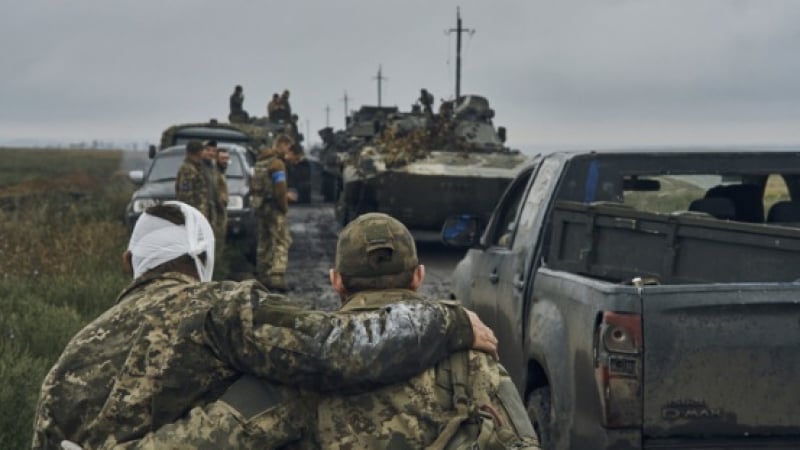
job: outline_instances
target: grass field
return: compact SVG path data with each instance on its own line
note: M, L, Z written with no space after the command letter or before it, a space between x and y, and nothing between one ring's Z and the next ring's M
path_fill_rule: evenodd
M121 215L134 187L118 171L123 154L117 151L0 149L0 449L29 449L34 410L42 380L69 339L84 325L113 303L117 294L129 281L119 264L128 236Z

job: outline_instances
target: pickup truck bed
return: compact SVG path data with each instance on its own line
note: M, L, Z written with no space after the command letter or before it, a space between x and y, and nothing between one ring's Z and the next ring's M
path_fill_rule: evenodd
M789 227L719 220L701 213L661 214L639 211L612 203L588 204L565 201L558 201L553 211L548 261L550 267L611 280L624 281L635 277L650 278L662 284L727 283L741 280L756 281L792 281L800 279L800 230Z

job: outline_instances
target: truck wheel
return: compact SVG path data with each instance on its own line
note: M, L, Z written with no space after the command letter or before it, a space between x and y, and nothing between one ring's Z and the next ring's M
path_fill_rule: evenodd
M527 411L539 439L540 445L543 450L549 450L553 448L552 437L552 432L553 420L551 406L551 395L549 386L544 386L533 390L528 397L527 407Z

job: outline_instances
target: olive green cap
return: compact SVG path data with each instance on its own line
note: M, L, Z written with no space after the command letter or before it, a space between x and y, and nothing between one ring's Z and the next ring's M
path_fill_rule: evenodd
M337 244L335 264L336 270L343 275L354 277L371 277L398 274L414 268L418 265L417 253L414 239L408 230L402 223L390 216L382 213L368 213L358 217L351 222L340 232ZM370 257L370 253L381 249L389 249L388 255Z

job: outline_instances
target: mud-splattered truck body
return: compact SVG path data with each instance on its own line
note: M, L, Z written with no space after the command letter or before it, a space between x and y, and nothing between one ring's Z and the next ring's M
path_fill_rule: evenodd
M796 149L717 150L701 149L555 153L537 157L510 185L485 228L472 218L454 217L443 227L443 239L450 244L472 246L453 275L453 296L475 310L495 330L500 341L500 357L525 398L546 449L571 449L800 448L800 283L800 152Z

